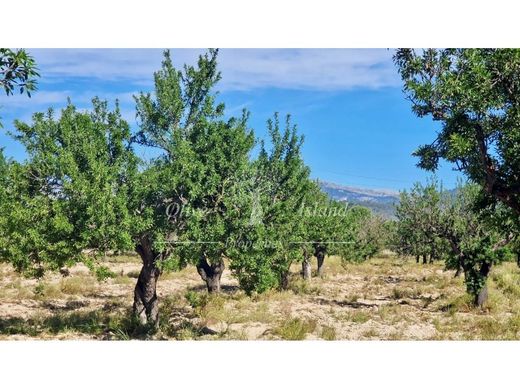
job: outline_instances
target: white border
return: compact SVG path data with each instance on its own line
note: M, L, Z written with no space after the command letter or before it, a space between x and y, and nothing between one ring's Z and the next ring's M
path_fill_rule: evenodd
M364 388L400 389L485 388L512 388L518 381L516 368L520 347L516 342L165 342L0 342L1 388L106 389L160 388L253 389L301 389ZM172 1L163 0L89 1L26 0L3 5L1 47L344 47L519 47L518 14L512 1L471 1L438 0L434 1L376 0L351 1L265 0L194 0Z
M50 388L55 389L160 389L164 388L187 389L322 389L348 388L355 389L406 389L437 390L445 388L474 389L498 389L513 388L518 380L517 370L518 343L514 342L347 342L220 342L216 341L182 342L92 342L42 341L38 342L0 342L0 369L2 373L2 389Z
M520 36L515 2L508 0L483 1L445 0L364 0L360 1L336 0L179 0L127 0L123 1L107 0L74 1L54 0L27 0L4 6L10 11L2 17L1 45L12 47L273 47L520 47Z

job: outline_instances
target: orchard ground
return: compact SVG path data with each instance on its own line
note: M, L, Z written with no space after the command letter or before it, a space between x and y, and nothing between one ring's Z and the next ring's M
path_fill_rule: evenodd
M134 287L141 265L138 257L122 256L109 258L107 265L117 276L99 283L85 266L72 267L68 276L50 274L40 281L22 278L8 265L0 264L0 339L88 339L111 340L138 338L184 340L188 339L275 340L377 340L520 339L520 269L513 263L502 264L493 270L489 281L490 299L483 309L471 307L471 298L466 295L462 278L453 278L453 271L444 271L442 263L424 265L387 255L359 264L342 265L339 258L330 257L325 260L325 276L305 283L301 278L297 263L293 266L289 291L273 291L251 297L240 291L229 270L225 271L222 281L222 293L216 296L208 296L204 285L194 267L162 275L157 286L161 310L160 330L152 336L146 334L130 319Z

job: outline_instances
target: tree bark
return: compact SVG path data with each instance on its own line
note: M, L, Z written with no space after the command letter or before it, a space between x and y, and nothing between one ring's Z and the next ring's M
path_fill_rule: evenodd
M488 290L487 283L479 292L475 297L475 301L474 302L475 306L482 307L486 302L488 298Z
M320 249L316 251L317 265L317 273L319 277L323 276L324 271L323 264L324 266L325 251Z
M427 254L423 254L422 256L423 260L422 264L423 262L423 264L427 264Z
M136 247L136 251L140 255L143 264L134 290L134 295L133 312L141 325L148 325L157 328L159 320L159 312L158 301L156 291L156 285L161 272L157 265L157 261L160 255L152 250L152 246L148 238L142 238L140 242Z
M283 290L287 290L289 287L289 270L285 270L280 273L280 289Z
M307 252L305 250L304 254L304 258L302 264L302 271L303 279L306 280L310 280L311 278L311 265L310 258Z
M491 269L491 265L485 262L484 262L481 267L479 271L481 277L484 278L484 285L476 295L474 300L474 304L479 307L481 307L487 302L488 296L487 278Z
M420 256L418 255L416 255L416 263L419 264L420 260Z
M208 293L213 294L219 293L221 289L221 277L224 270L225 266L223 259L220 259L217 263L213 264L208 262L205 256L201 256L201 257L197 266L197 270L202 279L206 284Z
M462 267L460 263L459 265L454 276L454 278L455 278L459 277L462 272Z
M517 257L517 266L520 267L520 251L516 253Z

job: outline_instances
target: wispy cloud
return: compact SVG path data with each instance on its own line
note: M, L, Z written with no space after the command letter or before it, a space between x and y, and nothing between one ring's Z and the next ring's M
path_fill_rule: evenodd
M223 77L219 89L224 91L274 87L278 88L320 90L346 90L354 88L378 88L398 85L398 79L391 60L392 52L382 49L224 49L220 51L219 62ZM160 67L162 56L161 50L151 49L54 49L45 50L31 50L38 61L44 82L59 81L67 77L94 79L105 81L127 81L135 86L151 85L153 80L153 72ZM202 49L172 49L172 54L176 65L195 62Z
M79 93L71 90L55 91L43 90L39 90L32 94L31 98L25 95L16 94L11 96L0 94L0 106L12 108L24 108L29 105L31 108L46 107L57 105L65 105L69 97L74 105L88 105L92 100L94 96L98 96L102 99L113 103L117 99L122 105L133 102L133 95L138 92L125 92L119 93L100 90L84 91Z

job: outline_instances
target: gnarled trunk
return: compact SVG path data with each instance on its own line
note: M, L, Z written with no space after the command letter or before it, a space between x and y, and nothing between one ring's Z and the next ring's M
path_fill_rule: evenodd
M310 257L306 250L305 252L304 250L304 256L302 264L302 271L303 279L306 280L310 280L311 278L311 266Z
M324 266L325 251L323 250L317 250L315 256L316 254L317 262L317 275L319 276L323 276L324 270L323 266Z
M159 315L159 310L156 289L156 285L161 272L157 265L157 261L160 255L152 250L151 242L146 238L143 238L136 248L137 253L141 256L143 264L134 291L133 313L142 325L149 325L154 327L158 327Z
M220 283L222 274L225 268L224 260L220 259L217 263L213 264L209 264L205 256L201 256L201 257L197 266L197 270L203 281L205 281L207 287L208 293L214 294L215 293L219 293L221 288L221 284Z

